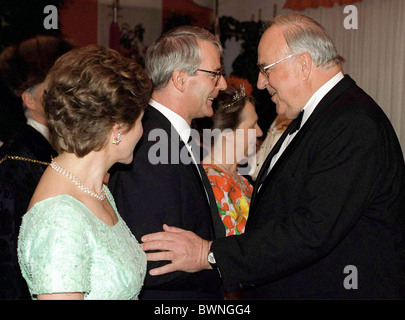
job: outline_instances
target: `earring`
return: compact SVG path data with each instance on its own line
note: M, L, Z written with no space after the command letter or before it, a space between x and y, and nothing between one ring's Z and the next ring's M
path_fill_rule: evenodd
M118 132L117 138L113 138L112 143L116 145L118 145L122 140L121 134L122 133Z

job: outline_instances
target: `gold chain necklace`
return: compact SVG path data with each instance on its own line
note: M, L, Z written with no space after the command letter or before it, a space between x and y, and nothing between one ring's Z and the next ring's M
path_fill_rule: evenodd
M0 160L0 164L1 164L8 159L14 160L27 161L44 165L48 165L51 163L28 158L17 156L12 156L6 155Z
M86 186L81 182L70 172L63 168L52 158L52 163L51 161L50 167L59 173L60 173L64 175L74 182L77 187L84 192L87 193L92 196L101 201L105 200L106 196L106 193L104 188L102 189L100 193L98 193L91 189Z

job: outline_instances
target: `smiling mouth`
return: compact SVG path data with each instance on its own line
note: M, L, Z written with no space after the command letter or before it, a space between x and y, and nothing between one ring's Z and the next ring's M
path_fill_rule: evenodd
M273 97L276 93L277 95L277 91L276 91L272 93L270 93L271 97Z
M213 101L214 101L214 98L209 97L208 100Z

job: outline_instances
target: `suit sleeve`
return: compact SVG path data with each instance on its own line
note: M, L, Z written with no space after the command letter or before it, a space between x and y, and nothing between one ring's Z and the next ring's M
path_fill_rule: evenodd
M310 157L301 189L290 188L289 192L297 192L297 203L291 211L273 218L272 212L266 212L269 221L259 229L246 232L244 235L215 240L211 248L214 253L219 269L227 271L221 273L225 287L230 290L242 285L257 285L276 280L289 275L311 265L332 251L344 238L357 222L363 210L368 204L375 190L376 182L385 171L381 164L388 163L382 157L386 154L384 142L381 136L381 130L374 120L363 114L341 116L322 131L322 135L313 137L312 152L308 153ZM272 195L265 194L265 201L270 202ZM267 209L261 208L261 215Z

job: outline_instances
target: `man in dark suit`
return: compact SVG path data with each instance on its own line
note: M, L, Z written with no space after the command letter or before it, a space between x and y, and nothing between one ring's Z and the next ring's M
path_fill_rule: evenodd
M271 151L259 174L253 196L245 234L207 242L189 232L165 226L166 232L144 236L143 250L160 249L168 252L148 253L148 260L168 259L173 263L150 272L157 275L174 270L193 271L212 267L219 269L226 290L245 287L245 298L276 299L387 299L400 297L401 267L401 247L403 232L400 222L405 212L403 206L405 182L404 160L398 140L388 119L378 105L347 76L341 73L336 49L323 28L310 18L294 13L275 18L274 24L263 34L258 49L259 78L257 87L269 90L278 112L294 120ZM169 247L167 240L176 242L178 247Z
M152 98L143 118L144 134L134 153L133 163L129 166L116 167L111 174L109 185L117 204L118 210L138 240L145 234L162 230L163 223L168 222L173 225L193 231L205 239L213 239L219 236L225 236L225 231L220 219L211 187L198 158L187 144L192 134L190 126L193 119L213 115L212 101L227 85L222 75L220 57L222 53L222 47L215 37L204 29L186 26L178 28L164 35L151 45L146 54L146 67L154 86ZM139 299L217 299L222 297L221 280L215 271L208 270L193 274L178 272L167 276L155 277L147 276ZM149 269L163 264L148 263ZM194 145L194 150L199 149Z
M7 48L0 54L0 70L1 80L8 88L24 107L25 122L8 129L8 138L0 148L0 299L31 299L25 280L22 276L18 262L17 251L18 234L22 219L37 185L52 156L57 155L49 143L49 134L47 121L42 103L42 99L46 74L60 56L74 48L74 44L70 40L58 37L39 35Z

